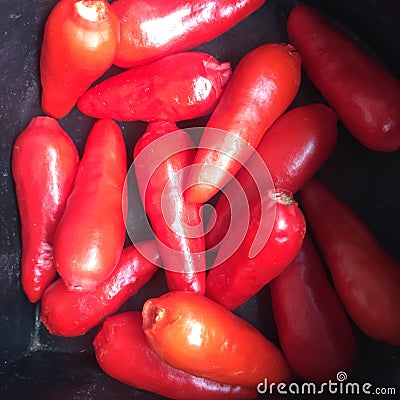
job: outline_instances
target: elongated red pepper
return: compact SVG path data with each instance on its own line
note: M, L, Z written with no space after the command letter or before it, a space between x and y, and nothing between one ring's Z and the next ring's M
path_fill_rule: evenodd
M42 90L42 108L49 115L56 118L61 118L68 114L84 91L110 67L114 59L117 48L119 33L119 25L118 18L106 0L60 0L50 14L46 24L41 50L40 67Z
M126 175L126 151L122 133L118 125L113 120L100 120L95 123L87 139L83 157L80 163L74 186L55 234L54 245L55 260L58 273L67 285L85 290L93 289L108 277L116 266L121 254L125 238L125 227L122 209L123 188Z
M336 144L337 136L337 116L329 107L316 103L295 108L283 114L267 131L256 149L257 154L253 155L235 176L235 180L243 189L249 202L260 195L260 184L262 179L260 175L260 159L264 162L271 176L273 183L276 187L282 188L292 193L296 193L315 173L325 162L331 154ZM226 234L228 230L231 218L231 208L240 207L235 185L229 184L225 189L215 206L216 219L209 222L209 229L206 236L206 248L212 248L218 245Z
M155 264L160 263L158 250L154 241L147 241L126 247L122 252L121 257L113 273L103 282L93 290L84 292L69 289L61 279L53 283L44 293L41 304L41 319L43 323L52 334L68 337L82 335L99 324L108 316L116 312L124 302L132 296L151 279L158 268ZM141 255L143 252L145 257Z
M256 389L235 385L228 385L197 377L172 367L160 359L149 346L142 328L142 316L140 312L127 312L107 318L93 343L97 360L101 368L110 376L124 383L140 389L156 393L170 399L181 400L236 400L253 399L257 397Z
M398 345L400 344L400 321L398 314L400 299L400 264L389 255L381 246L373 234L352 210L334 195L327 187L312 179L301 191L301 203L313 233L331 274L335 288L347 312L351 318L365 334L375 339Z
M31 302L39 301L46 287L56 278L56 268L54 263L53 240L55 231L72 188L78 166L79 158L77 150L72 140L60 126L57 121L49 117L35 117L18 137L14 145L12 160L12 168L21 223L22 239L21 278L23 290Z
M261 202L259 198L249 202L250 217L245 237L237 249L233 253L231 237L237 235L237 231L233 231L227 241L222 244L215 260L214 265L207 277L207 296L230 309L235 309L244 303L284 270L296 256L301 247L306 229L304 216L294 200L289 194L277 191L263 194ZM260 228L264 230L264 221L268 218L273 218L272 211L275 205L275 215L271 232L259 252L254 257L251 253L252 246L256 241L257 233ZM236 223L243 221L248 210L244 210ZM262 232L261 235L267 235L267 232Z
M310 238L306 236L302 248L293 262L276 278L271 283L271 300L280 343L284 354L290 366L296 374L308 381L315 382L325 382L336 379L338 371L350 371L355 360L356 353L354 336L348 319L341 303L326 276L320 259Z
M163 260L168 285L171 290L188 290L204 294L205 290L206 271L205 257L204 230L200 214L200 205L188 202L183 198L184 186L187 176L188 168L191 164L195 153L195 145L187 132L178 129L174 123L170 122L150 123L145 133L136 143L134 151L134 165L139 189L145 210L149 218L158 243L160 253Z
M173 1L155 0L119 0L112 3L112 7L120 19L120 39L117 53L114 63L120 67L127 68L150 62L170 54L190 49L215 38L228 30L261 6L266 0L177 0Z
M288 382L292 378L292 374L280 350L251 325L225 308L206 297L193 292L168 292L160 297L147 300L143 307L143 329L150 346L158 356L174 367L186 371L191 374L218 382L255 387L267 378L269 382Z
M98 118L113 118L119 120L131 121L135 120L154 121L164 120L169 121L177 121L191 119L209 114L215 107L222 93L224 87L231 75L230 63L220 63L212 56L204 53L194 52L171 55L147 65L137 67L114 76L104 81L87 91L78 102L78 108L87 115Z
M306 73L337 113L344 124L359 141L372 150L385 151L394 151L400 148L400 82L360 48L348 37L336 28L332 26L312 9L302 5L294 8L290 13L287 25L287 29L290 40L300 53Z
M239 63L204 131L194 161L194 166L188 180L188 187L186 194L188 200L202 203L208 200L222 188L238 171L248 159L266 131L279 116L283 113L293 100L299 88L301 63L299 55L291 45L285 44L266 44L248 53Z

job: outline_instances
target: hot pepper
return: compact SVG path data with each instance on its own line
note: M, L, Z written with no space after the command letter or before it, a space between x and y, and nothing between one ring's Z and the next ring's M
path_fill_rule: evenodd
M125 238L125 227L122 206L124 182L126 175L126 151L122 133L118 125L113 120L100 120L95 123L88 137L82 159L80 163L73 189L70 195L63 215L57 228L54 240L54 252L57 271L66 284L84 290L93 289L108 277L116 266L121 254Z
M140 389L156 393L170 399L181 400L235 400L254 399L258 396L255 388L223 384L195 376L174 368L160 359L149 346L142 328L142 317L140 312L127 312L107 318L93 343L97 360L101 368L110 376L124 383Z
M238 171L248 159L266 131L279 116L283 113L293 100L299 88L301 63L299 55L291 45L285 44L265 44L248 53L240 62L236 68L215 110L210 117L200 141L199 148L193 162L194 166L189 176L186 194L188 200L202 203L208 200L222 188Z
M244 303L264 286L282 272L296 256L301 247L306 229L305 220L303 214L294 200L288 193L271 191L262 195L261 200L257 198L249 203L249 220L245 237L236 249L232 248L232 238L238 237L237 230L232 230L226 241L221 246L217 254L214 264L207 277L207 289L206 293L208 297L230 309L235 309ZM260 229L262 230L261 235L266 235L265 243L254 257L251 252ZM272 218L273 225L270 234L264 228L264 223L268 218ZM240 215L236 224L244 223L248 211L246 208Z
M206 235L206 248L213 248L222 240L228 230L231 218L231 209L241 207L239 197L235 194L237 182L242 187L249 202L260 194L260 185L266 183L260 173L260 160L264 162L271 176L273 184L295 194L309 178L321 167L331 154L336 144L337 136L337 115L329 108L322 104L311 104L292 109L281 116L267 131L256 149L257 154L253 155L235 176L235 185L229 183L215 205L216 219L209 222L210 229Z
M225 308L206 297L195 293L178 291L165 294L160 297L147 300L143 307L143 329L150 346L159 357L175 368L183 370L191 374L218 382L255 387L266 378L271 382L287 382L292 378L292 374L280 350L251 325Z
M155 0L119 0L112 3L112 7L120 19L120 29L121 35L116 56L114 63L120 67L127 68L150 62L170 54L193 48L222 34L261 6L266 0L177 0L173 1Z
M50 14L46 23L40 58L40 69L42 89L42 108L47 114L56 118L61 118L68 114L84 91L111 66L116 52L119 34L119 25L118 18L106 0L60 0Z
M14 145L12 160L12 168L21 223L22 240L21 277L23 290L31 302L37 302L46 288L56 277L56 268L54 263L53 244L54 234L73 186L79 160L78 152L72 140L60 126L57 121L49 117L35 117L18 137Z
M276 278L271 283L271 298L275 322L277 327L280 345L289 364L295 373L309 382L324 382L335 379L338 372L343 371L349 372L354 364L356 352L353 332L340 300L326 277L321 261L310 238L306 237L300 251L293 262Z
M344 124L359 141L372 150L385 151L394 151L400 148L400 82L367 54L347 36L324 19L315 11L306 6L302 5L296 7L291 11L287 24L287 30L291 42L298 50L302 58L305 71L312 81L337 113Z
M43 323L52 334L68 337L82 335L100 323L108 316L116 312L122 304L137 292L140 288L146 284L158 269L156 265L160 262L157 248L154 241L147 241L126 247L122 252L121 257L113 273L103 282L93 290L84 292L68 288L60 278L46 289L41 304L41 319Z
M186 120L209 114L215 107L227 82L231 75L230 63L220 63L212 56L204 53L194 52L171 55L147 65L137 67L109 78L87 91L78 102L78 108L87 115L98 118L113 118L119 120L134 121L132 120L154 121L160 120L175 121Z
M206 276L205 249L203 225L200 215L200 205L186 201L183 197L184 186L187 176L188 168L191 164L195 153L195 147L190 135L183 130L179 130L173 122L158 122L149 124L145 133L136 143L134 151L134 165L139 189L145 210L149 218L158 243L160 253L163 260L168 285L171 290L188 290L204 294Z
M327 187L312 179L300 192L302 205L313 233L331 274L335 288L349 316L365 334L375 339L397 345L400 345L400 321L398 314L400 299L400 265L382 247L369 229L352 210L331 192Z

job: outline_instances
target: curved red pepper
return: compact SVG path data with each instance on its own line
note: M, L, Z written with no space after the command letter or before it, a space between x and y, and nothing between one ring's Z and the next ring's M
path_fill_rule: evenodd
M296 256L301 247L306 229L305 219L297 204L290 195L279 191L274 193L266 193L262 196L263 208L259 198L254 200L249 203L250 218L246 235L235 252L230 257L226 258L226 252L230 251L231 239L222 244L214 264L207 277L207 289L206 293L208 297L230 309L235 309L244 303L284 270ZM252 257L250 253L258 231L262 221L271 210L271 202L275 202L276 212L271 233L265 244L256 256ZM246 219L239 217L237 223ZM220 263L221 255L225 260Z
M290 13L287 25L287 29L290 40L297 49L301 55L306 73L337 113L344 124L355 137L366 146L373 150L386 151L394 151L400 148L400 82L356 45L352 40L336 28L332 26L312 9L302 5L294 8Z
M250 156L252 151L259 143L265 132L279 116L283 113L293 100L299 88L301 63L299 55L291 45L285 44L266 44L248 53L240 62L236 68L215 110L212 114L203 133L194 162L194 167L188 178L188 188L185 194L190 201L203 203L209 199L230 180L231 176L236 174ZM223 132L215 132L217 128Z
M101 368L111 377L136 388L156 393L171 399L180 400L237 400L254 399L258 396L256 390L248 387L227 385L194 376L172 367L160 359L149 346L142 328L142 317L140 312L126 312L107 318L93 343L97 360Z
M197 376L223 383L256 387L267 378L269 382L288 382L292 378L292 374L280 350L251 325L222 306L203 296L189 292L180 292L176 291L165 294L160 297L147 300L143 307L143 329L150 347L154 350L158 356L172 366Z
M172 122L159 122L149 124L145 133L136 143L134 151L134 165L139 189L145 210L149 218L158 241L159 249L164 264L167 281L170 290L188 290L204 294L205 290L206 271L204 235L203 225L200 216L200 205L187 202L183 197L184 185L187 175L186 173L194 157L195 147L191 138L185 131L181 130Z
M293 262L276 278L271 283L271 300L280 343L284 354L293 371L305 380L313 382L325 382L336 379L336 374L340 371L349 372L354 363L356 352L354 334L340 300L327 279L321 261L311 240L306 236L301 250Z
M47 117L35 117L18 137L14 145L12 160L12 168L21 222L22 238L21 276L23 290L31 302L35 302L39 300L47 286L53 281L56 275L56 268L54 263L53 244L54 233L65 207L69 195L72 189L79 161L78 152L72 140L54 119Z
M126 151L122 133L118 125L113 120L100 120L95 123L88 137L83 156L78 169L74 186L69 198L55 235L54 242L54 248L56 267L59 274L67 285L86 290L93 289L110 275L119 260L125 240L125 227L122 209L123 190L126 173Z
M126 247L122 252L121 257L113 273L103 282L93 290L85 292L69 289L61 279L53 283L44 293L41 304L41 319L43 323L52 334L68 337L82 335L100 323L108 316L118 311L121 305L147 283L158 269L155 264L160 262L159 254L154 241L147 241ZM142 253L147 256L143 258Z
M267 131L256 149L258 155L253 155L235 176L235 181L240 184L249 201L259 196L259 188L253 178L258 172L257 160L261 158L270 174L273 182L276 187L282 188L292 193L296 193L314 174L326 161L335 148L337 137L337 115L328 107L317 103L294 108L282 115ZM234 194L235 185L229 184L219 198L215 206L216 219L209 222L209 229L206 235L206 248L212 248L218 245L228 231L231 218L231 208L242 206L234 202L239 198Z
M180 121L207 115L214 109L231 74L230 63L220 63L212 56L204 53L194 52L171 55L147 65L137 67L114 76L89 89L81 98L78 103L78 108L87 115L98 118L113 118L119 120L134 121L132 120L155 121L163 120L170 121Z
M314 180L308 183L301 191L301 203L313 233L331 274L335 288L349 316L365 334L375 339L398 345L400 344L400 320L398 316L400 300L400 264L384 251L372 233L352 210L335 196L330 190L320 183Z
M60 0L50 14L46 23L43 41L41 50L40 67L42 90L42 108L47 114L56 118L61 118L68 114L84 91L110 67L113 61L117 48L119 33L119 25L118 18L106 0Z
M114 63L120 67L127 68L150 62L170 54L190 49L215 38L228 30L261 6L266 0L177 0L173 1L157 0L119 0L112 3L112 7L120 19L120 31L121 35L117 53Z

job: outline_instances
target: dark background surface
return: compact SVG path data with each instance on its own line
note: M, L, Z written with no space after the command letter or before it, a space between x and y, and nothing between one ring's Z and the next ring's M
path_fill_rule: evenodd
M16 137L28 124L32 117L43 114L40 107L39 54L45 21L56 0L21 0L17 2L0 0L0 139L1 143L0 184L0 399L134 399L160 399L156 395L138 391L119 383L103 374L96 363L91 345L96 329L79 338L63 338L51 336L38 320L39 306L31 305L22 292L19 280L20 244L19 221L10 166L12 147ZM400 175L400 156L399 152L390 154L373 152L360 145L341 125L339 139L335 153L318 174L319 178L355 210L371 228L387 251L400 261L400 213L398 204ZM328 1L304 1L326 13L336 22L344 27L394 74L400 79L400 4L397 0L376 1L372 0ZM215 56L222 61L231 61L234 66L250 50L266 42L286 41L285 25L288 13L296 1L267 0L264 6L230 31L213 41L198 48ZM376 386L396 386L400 392L400 349L368 339L355 327L358 343L358 362L348 381L370 382ZM271 339L276 340L270 313L268 291L266 288L236 312L252 323ZM59 122L72 137L81 153L94 120L84 116L76 109ZM159 295L167 290L161 272L152 281L124 306L123 310L140 309L145 299ZM304 76L301 90L293 105L300 105L322 100L319 93ZM121 123L130 156L135 142L145 128L145 123ZM130 218L139 238L147 239L143 211L139 203L134 203ZM204 120L183 122L180 126L200 126Z

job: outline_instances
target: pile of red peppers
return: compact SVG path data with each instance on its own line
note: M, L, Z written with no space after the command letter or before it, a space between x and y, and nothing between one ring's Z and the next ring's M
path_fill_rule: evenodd
M124 383L174 399L256 399L258 384L267 379L269 383L292 382L299 377L315 383L335 379L337 371L350 371L356 358L356 347L350 319L370 338L400 346L400 319L393 319L400 305L400 264L384 251L367 226L335 194L312 177L328 159L336 146L338 119L364 145L372 150L390 152L400 149L400 83L347 36L305 5L294 6L287 21L288 43L266 43L250 51L232 71L229 61L219 61L210 54L189 50L224 33L264 4L264 0L118 0L110 4L104 0L59 0L47 19L42 43L40 64L43 116L35 117L14 143L12 166L21 221L22 242L21 285L31 303L41 301L41 319L52 335L79 336L101 324L93 344L98 363L106 373ZM127 153L122 131L116 121L147 121L147 129L134 146L133 163L142 202L154 232L154 239L125 246ZM232 312L269 284L273 311L279 338L279 346ZM90 133L81 159L72 140L58 123L75 105L86 115L97 118ZM162 265L170 292L147 300L142 309L114 315L122 305L152 278ZM301 86L301 67L325 98L327 104L291 105ZM208 117L199 144L175 123L199 117ZM214 216L204 225L202 206L218 194ZM93 86L113 64L127 69ZM217 253L210 266L205 251ZM298 192L300 204L292 197Z

